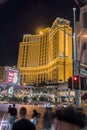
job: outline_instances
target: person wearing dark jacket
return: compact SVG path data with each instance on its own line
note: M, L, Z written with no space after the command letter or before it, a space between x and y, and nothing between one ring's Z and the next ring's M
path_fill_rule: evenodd
M9 125L9 128L7 129L11 130L12 127L17 115L17 107L16 109L15 104L12 105L14 106L10 108L8 112L10 116L9 117L9 123L8 121Z
M8 112L9 114L11 107L11 105L9 105L7 113Z
M38 118L42 115L34 109L33 112L31 120L31 122L35 125L39 124L38 123Z
M33 111L32 118L36 117L39 118L41 114L39 113L34 109Z
M52 109L53 108L47 107L46 106L45 111L43 115L43 123L42 130L51 130L52 122L52 118L53 114Z
M20 118L20 119L13 124L12 130L36 130L35 125L32 123L27 119L26 120L27 109L24 107L22 107L19 112Z

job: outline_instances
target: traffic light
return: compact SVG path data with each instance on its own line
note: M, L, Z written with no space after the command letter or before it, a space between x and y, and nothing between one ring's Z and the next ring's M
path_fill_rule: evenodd
M79 89L79 77L80 76L76 75L74 76L73 77L73 85L74 89Z
M81 90L86 90L87 89L86 78L87 77L80 77L81 85Z
M72 78L71 76L68 80L68 88L71 89L72 89Z

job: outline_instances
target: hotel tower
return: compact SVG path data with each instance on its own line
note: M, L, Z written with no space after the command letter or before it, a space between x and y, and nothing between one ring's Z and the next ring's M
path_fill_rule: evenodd
M37 85L41 83L42 82L46 82L50 81L55 83L56 82L63 81L63 82L67 81L67 79L73 75L73 57L72 38L72 29L70 26L70 21L60 18L56 18L51 27L50 29L49 27L44 29L38 34L33 35L29 34L27 34L23 35L23 39L19 46L18 60L17 67L19 69L20 73L20 80L21 84L24 84L29 85L33 83L37 84Z

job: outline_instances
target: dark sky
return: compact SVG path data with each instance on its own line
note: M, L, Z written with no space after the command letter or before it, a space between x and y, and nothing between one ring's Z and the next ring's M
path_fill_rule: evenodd
M58 17L67 19L71 21L71 26L73 26L73 7L77 7L76 16L77 21L78 19L79 10L74 0L0 0L0 65L8 65L10 66L15 65L17 64L18 52L19 46L19 42L21 42L24 34L28 33L29 34L35 34L38 27L51 27L52 24L54 20Z

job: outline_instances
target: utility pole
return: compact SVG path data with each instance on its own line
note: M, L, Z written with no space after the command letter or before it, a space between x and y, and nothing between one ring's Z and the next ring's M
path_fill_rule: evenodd
M74 22L74 27L73 40L73 45L74 49L73 47L74 51L74 76L79 76L80 75L79 72L80 62L78 61L77 54L77 50L76 37L76 18L75 11L76 13L76 8L73 8ZM81 102L80 97L80 87L78 84L77 88L78 86L78 89L73 88L75 89L75 103L77 108L81 107L80 106L80 100ZM80 78L79 79L80 81Z

